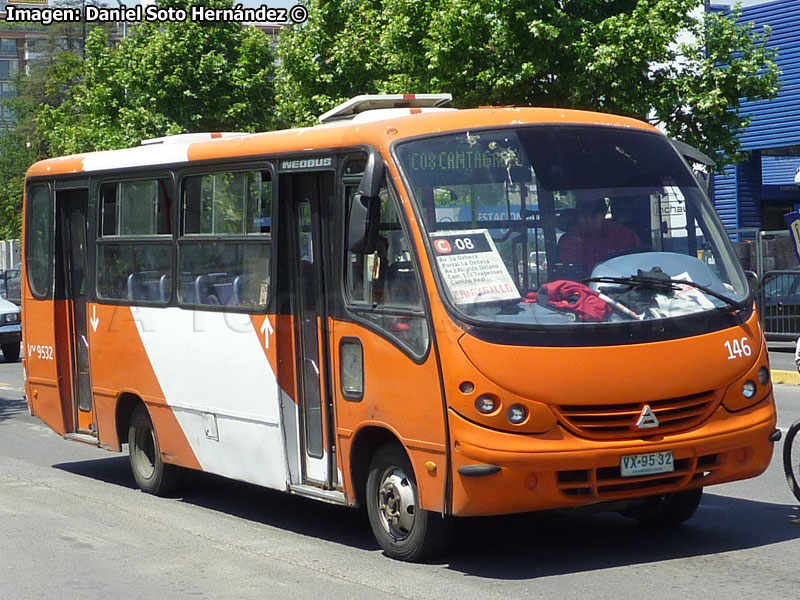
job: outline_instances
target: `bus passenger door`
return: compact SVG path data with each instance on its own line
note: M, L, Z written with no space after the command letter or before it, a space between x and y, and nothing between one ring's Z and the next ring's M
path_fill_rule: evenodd
M97 436L91 396L87 326L87 272L88 190L82 189L56 191L57 221L57 241L60 236L60 245L57 250L56 272L56 291L64 294L67 307L67 321L70 333L66 336L56 340L58 356L70 356L68 380L71 380L72 404L71 408L74 421L73 432Z
M329 172L311 172L281 176L280 188L282 197L281 206L287 207L291 221L291 251L283 265L290 271L291 309L295 326L294 338L295 354L295 383L298 427L301 482L328 489L335 486L335 469L331 469L332 457L331 408L328 371L329 365L325 302L324 268L329 258L321 224L321 215L327 200L333 197L333 174ZM285 390L288 382L280 382ZM293 433L285 431L287 438Z

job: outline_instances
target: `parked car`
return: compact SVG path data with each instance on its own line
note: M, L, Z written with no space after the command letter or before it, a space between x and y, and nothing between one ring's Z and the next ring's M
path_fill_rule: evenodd
M21 304L21 264L18 263L14 268L0 272L0 296L18 305Z
M19 360L22 334L21 333L21 312L20 307L0 297L0 348L6 361L9 362L15 362Z

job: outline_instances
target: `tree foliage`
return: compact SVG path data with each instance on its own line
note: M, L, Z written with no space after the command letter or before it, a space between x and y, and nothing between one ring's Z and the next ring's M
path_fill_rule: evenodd
M47 36L38 40L37 52L41 57L28 66L27 72L19 72L15 79L17 94L16 98L5 100L15 115L15 123L0 135L0 239L13 239L19 237L22 199L25 173L32 163L48 156L46 143L38 133L38 115L44 107L57 107L66 99L69 88L79 80L83 72L83 62L80 56L80 33L71 22L48 26Z
M261 130L273 127L274 99L273 85L274 58L268 39L262 31L231 22L200 23L189 20L179 23L142 23L130 28L128 36L112 48L104 32L94 30L87 40L84 75L81 81L71 88L65 101L59 107L45 107L38 116L39 133L46 141L51 155L126 147L138 144L142 139L185 132L224 130ZM232 7L232 0L161 0L159 6L185 8L199 4L212 8Z
M700 0L408 0L308 0L309 21L282 32L279 47L282 62L276 85L280 115L290 124L311 124L317 115L353 95L365 93L452 92L455 106L502 105L558 106L619 113L660 123L670 134L713 154L722 148L730 161L739 159L737 136L748 123L734 111L742 98L750 100L774 97L779 73L766 44L769 31L757 36L751 26L736 25L737 11L731 17L699 12Z
M115 45L110 44L107 27L88 24L85 53L81 52L83 27L67 23L48 26L44 47L39 49L42 59L29 66L29 73L20 73L17 81L18 97L13 103L17 123L0 137L0 238L18 237L24 174L32 162L51 156L136 145L143 139L190 131L233 130L262 130L274 127L274 57L268 38L259 30L231 22L195 23L189 20L181 23L141 23L128 27L128 36ZM214 8L229 8L233 0L160 0L160 6L187 8L195 3ZM79 0L65 0L61 4L75 3Z

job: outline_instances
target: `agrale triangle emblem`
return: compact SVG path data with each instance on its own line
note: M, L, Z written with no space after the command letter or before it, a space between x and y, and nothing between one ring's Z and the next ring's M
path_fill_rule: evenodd
M659 422L652 410L650 406L645 404L636 423L636 427L639 429L655 428L659 426Z

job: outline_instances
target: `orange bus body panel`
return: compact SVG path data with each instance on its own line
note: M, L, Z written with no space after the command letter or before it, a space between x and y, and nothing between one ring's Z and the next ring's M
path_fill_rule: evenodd
M432 351L422 364L416 364L403 352L384 338L360 325L352 323L336 322L333 338L333 371L336 393L340 393L338 354L337 350L342 339L348 337L359 338L363 344L364 367L364 398L358 401L350 401L341 396L335 404L338 440L342 445L343 469L346 479L345 491L349 497L354 497L349 475L351 470L349 445L362 429L369 427L380 427L395 434L404 444L409 453L418 480L424 478L425 484L420 487L423 508L441 511L446 470L445 453L446 445L445 428L437 368ZM423 466L430 461L436 465L436 469L429 471Z
M65 302L43 301L32 301L28 295L27 288L24 284L23 298L27 296L23 321L23 342L25 349L27 377L25 387L32 413L43 421L56 432L63 436L68 430L73 428L71 412L65 409L71 402L72 394L71 390L70 357L56 352L56 342L59 337L69 335L64 316L66 311ZM66 402L62 405L62 397L66 398ZM66 378L62 378L60 374L66 374Z
M678 340L597 348L531 348L496 346L465 335L458 341L467 358L476 356L485 380L470 378L477 383L475 392L460 406L450 398L449 420L453 447L453 514L472 515L523 512L630 498L629 482L617 474L602 481L601 469L608 473L619 467L621 456L672 450L680 479L676 484L673 473L651 476L649 485L635 480L648 495L756 476L768 468L774 445L768 439L777 425L772 386L763 387L749 408L739 409L742 385L746 379L756 379L758 367L768 364L768 355L756 312L740 327ZM617 439L590 439L564 426L552 428L545 433L524 435L526 426L521 424L519 433L497 431L471 423L465 416L478 394L489 391L511 402L524 398L547 404L556 410L563 405L616 405L632 402L647 403L684 396L687 382L705 382L711 407L696 427L671 433L663 432L648 436L646 432ZM750 360L730 361L724 341L747 335L754 351ZM458 467L477 464L502 465L502 471L490 477L474 478L459 476ZM448 390L457 389L457 379L445 382ZM658 362L659 357L670 357L666 368ZM499 391L499 381L508 391ZM557 374L559 386L552 385Z
M479 357L479 369L489 380L500 383L511 393L553 405L570 404L602 403L614 404L634 397L644 403L684 395L688 383L702 381L708 392L725 387L746 373L753 361L731 361L723 343L733 337L729 329L707 334L674 340L604 347L601 351L594 347L559 347L530 349L486 343L466 334L458 343L468 357ZM742 327L742 334L748 336L760 350L761 336L756 313ZM652 361L654 356L664 357L664 365ZM554 373L558 374L558 386L552 385Z
M775 427L775 407L771 391L759 404L739 414L735 426L721 406L712 421L705 423L700 434L689 432L650 441L630 440L615 442L587 442L561 432L554 432L549 440L544 436L531 437L485 430L479 431L461 416L451 412L450 419L451 431L456 447L453 457L454 473L461 466L479 463L504 465L502 470L491 477L473 478L456 476L453 485L453 513L464 516L524 512L594 503L669 492L690 487L704 486L757 476L767 468L772 458L774 445L766 440ZM687 466L677 471L678 481L673 483L672 476L651 476L646 487L638 480L639 490L626 488L630 483L618 476L598 481L598 472L618 469L621 456L671 449L677 464L685 462ZM573 477L578 481L562 480L559 475ZM670 483L658 486L660 479ZM546 451L548 445L557 449Z

